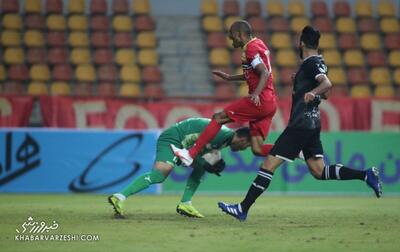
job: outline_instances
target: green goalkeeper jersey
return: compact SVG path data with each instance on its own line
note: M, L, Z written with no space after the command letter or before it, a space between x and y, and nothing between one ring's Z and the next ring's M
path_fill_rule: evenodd
M199 136L204 130L210 122L210 119L200 118L190 118L177 123L169 128L162 132L158 139L157 144L157 154L156 161L160 161L170 163L176 163L172 161L174 156L170 148L170 144L174 144L176 146L180 148L184 148L189 149L195 143ZM201 156L213 150L219 150L226 147L230 145L231 142L234 135L234 131L223 125L221 129L213 140L205 146L203 150L199 153L198 158L195 159L195 164L204 162Z
M210 119L200 118L190 118L177 123L170 128L174 128L177 130L179 139L183 148L189 149L195 143L199 136L204 130L210 122ZM212 150L225 148L229 145L232 139L234 134L233 130L232 130L225 126L222 126L220 131L210 143L206 145L204 149L200 154L201 155Z

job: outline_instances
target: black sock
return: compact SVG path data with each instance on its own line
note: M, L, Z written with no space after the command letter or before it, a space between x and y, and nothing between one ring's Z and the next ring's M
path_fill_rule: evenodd
M366 172L366 171L357 170L346 167L341 164L334 164L336 165L325 166L324 170L321 177L322 180L352 180L354 179L365 180Z
M273 173L270 172L261 168L259 169L258 175L250 187L244 200L240 203L242 208L242 211L247 212L248 210L255 201L268 187L272 179Z

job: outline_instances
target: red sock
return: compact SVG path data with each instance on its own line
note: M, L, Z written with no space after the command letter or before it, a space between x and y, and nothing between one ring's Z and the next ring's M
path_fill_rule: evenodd
M212 119L211 121L205 129L200 135L199 137L193 146L189 149L189 153L192 158L195 158L199 152L203 149L203 147L213 139L218 133L222 126L222 125L218 123L215 119Z
M268 156L268 155L270 151L274 145L272 144L267 144L263 145L261 149L262 151L262 156L266 156L264 157Z

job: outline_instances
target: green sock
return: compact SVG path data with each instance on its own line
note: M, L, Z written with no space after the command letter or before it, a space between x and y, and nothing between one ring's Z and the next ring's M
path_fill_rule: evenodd
M153 169L153 170L142 175L137 178L124 188L121 192L125 197L127 197L143 190L147 188L152 184L160 183L164 181L165 180L165 176L158 170L157 169Z
M184 192L182 197L181 202L186 202L191 201L192 198L198 187L201 182L201 179L206 170L203 169L193 169L193 170L189 178L188 179Z

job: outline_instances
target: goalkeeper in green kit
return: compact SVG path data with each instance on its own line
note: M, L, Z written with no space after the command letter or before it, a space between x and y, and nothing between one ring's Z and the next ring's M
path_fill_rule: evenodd
M157 141L157 145L155 162L152 170L138 177L128 185L121 191L112 195L108 199L109 203L113 206L115 213L115 217L119 218L124 217L124 212L123 203L129 196L137 193L147 188L151 185L163 182L175 166L180 165L180 161L173 153L170 146L172 144L180 148L190 148L195 142L201 133L209 123L210 119L200 118L191 118L179 122L162 132ZM240 128L235 131L223 126L217 135L202 151L194 161L192 165L193 170L188 179L181 201L178 205L176 210L179 214L191 217L203 218L204 216L194 208L191 202L192 197L197 189L205 172L213 173L219 176L225 167L225 163L219 150L229 146L232 151L237 151L244 150L251 145L251 140L250 131L248 127Z

